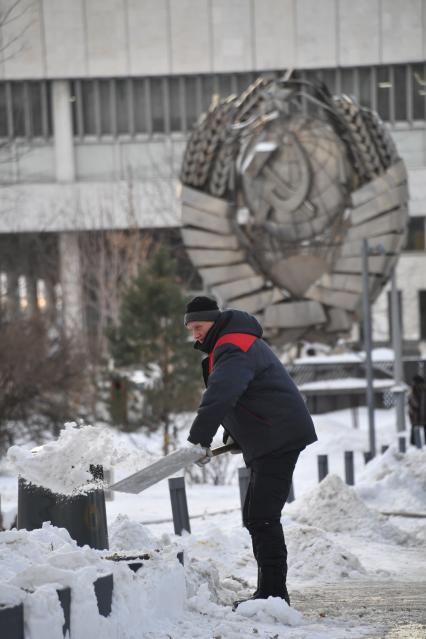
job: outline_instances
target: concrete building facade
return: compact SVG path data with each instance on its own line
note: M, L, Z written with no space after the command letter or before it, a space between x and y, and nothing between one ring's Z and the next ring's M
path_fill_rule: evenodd
M124 229L131 223L143 228L179 227L180 219L176 190L179 167L189 131L201 112L207 108L214 93L224 97L243 88L260 73L279 74L292 67L306 78L322 77L332 91L355 95L363 105L376 109L390 129L409 170L411 214L407 245L397 267L397 279L402 298L404 337L426 349L426 0L191 0L20 0L10 15L11 0L0 0L1 19L0 102L0 289L4 296L19 297L19 278L25 276L27 292L34 289L34 274L19 252L14 262L1 259L1 251L16 234L36 234L55 239L58 248L57 271L62 291L61 302L71 323L80 322L82 301L79 291L78 234L105 229ZM386 290L376 303L374 311L375 338L380 342L388 339L388 303ZM57 281L44 286L53 290Z

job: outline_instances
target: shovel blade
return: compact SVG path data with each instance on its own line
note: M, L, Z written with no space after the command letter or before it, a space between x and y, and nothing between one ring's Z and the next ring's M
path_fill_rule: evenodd
M137 494L153 485L199 460L205 457L205 450L199 445L180 449L164 457L143 469L117 482L109 487L111 490L128 493Z

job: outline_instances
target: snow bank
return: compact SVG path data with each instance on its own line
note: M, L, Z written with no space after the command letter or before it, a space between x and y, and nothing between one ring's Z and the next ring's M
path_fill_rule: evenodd
M399 452L393 447L387 450L385 454L378 456L369 463L360 475L356 488L358 495L372 508L386 512L413 512L426 513L426 450L420 450L410 447L405 454Z
M25 636L31 639L53 639L62 636L63 613L55 589L70 585L72 592L71 620L72 636L78 639L92 639L98 635L106 639L136 639L153 630L166 629L182 615L186 596L184 572L176 557L176 548L172 547L152 556L137 573L133 573L125 563L110 561L104 558L102 552L85 547L79 548L64 529L58 529L45 522L42 529L29 532L25 530L14 530L0 533L0 602L10 604L24 602ZM99 615L93 583L99 575L113 573L114 585L111 615L106 618Z
M359 536L371 539L391 541L395 543L407 543L409 536L387 522L384 517L369 509L358 496L354 488L348 486L336 475L328 475L317 487L288 506L287 511L291 518L301 523L317 527L329 532L340 533L354 533Z
M67 423L57 439L31 451L24 447L15 445L8 450L7 457L15 472L22 476L29 482L47 488L54 492L68 495L81 491L86 491L93 487L93 478L89 470L91 464L97 465L101 464L106 468L126 463L131 472L148 464L152 459L146 452L136 449L127 438L109 428L90 425L79 427L74 423Z
M311 583L328 581L333 582L348 578L359 577L367 573L356 556L343 547L324 531L316 527L293 525L284 529L286 542L288 550L288 557L289 565L288 576L290 583L304 581Z

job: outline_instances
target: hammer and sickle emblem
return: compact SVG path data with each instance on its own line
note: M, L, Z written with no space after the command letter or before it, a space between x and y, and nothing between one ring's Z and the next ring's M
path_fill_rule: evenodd
M286 134L287 144L289 140L294 149L295 157L300 170L300 180L296 187L290 184L274 169L266 165L263 167L263 172L268 181L263 196L270 206L274 208L276 218L279 223L289 223L289 215L297 210L307 198L311 183L311 170L309 160L303 147L296 136L291 132Z

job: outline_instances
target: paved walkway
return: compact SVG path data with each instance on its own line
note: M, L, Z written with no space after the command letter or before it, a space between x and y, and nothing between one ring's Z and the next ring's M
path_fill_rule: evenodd
M361 582L355 583L353 581L347 584L327 585L320 587L305 588L301 591L293 590L291 594L292 604L308 618L329 617L342 617L349 620L358 620L360 624L371 624L383 626L379 633L369 635L369 639L426 639L426 581L418 582Z

